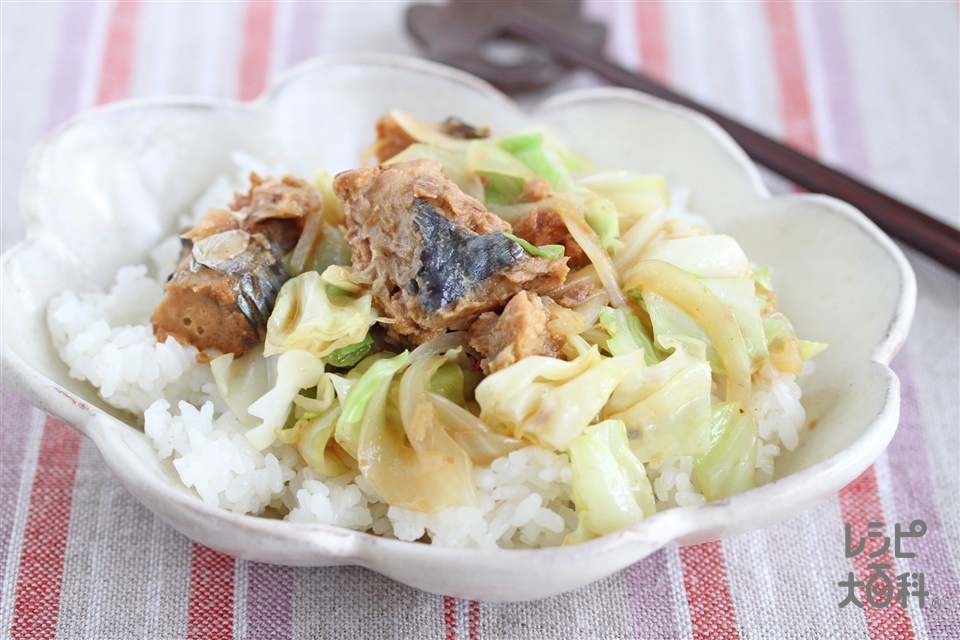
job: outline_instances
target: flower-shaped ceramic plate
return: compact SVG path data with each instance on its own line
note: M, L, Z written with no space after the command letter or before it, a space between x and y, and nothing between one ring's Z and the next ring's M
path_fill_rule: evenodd
M913 273L897 247L860 213L844 203L817 195L770 196L744 153L716 125L688 111L626 89L592 89L556 96L529 114L487 84L457 71L415 59L364 56L311 61L292 71L258 102L136 101L99 108L77 118L53 133L35 152L22 183L22 211L28 227L27 239L5 254L2 263L3 377L36 405L74 425L94 441L118 479L151 510L187 536L217 550L252 560L291 565L361 565L422 590L488 601L514 601L546 597L594 582L672 543L693 544L768 525L802 511L836 493L870 465L890 441L899 417L899 382L887 365L905 337L914 308L915 284ZM236 515L209 507L180 484L171 467L159 461L144 435L99 399L93 387L72 379L52 347L45 320L46 302L61 289L108 288L119 266L140 262L159 239L175 231L176 219L218 175L231 169L230 153L238 149L308 176L318 165L333 173L356 166L361 150L372 141L374 120L394 107L437 121L451 114L507 132L535 123L553 127L571 147L591 157L599 167L663 173L672 184L690 187L691 209L707 217L716 230L734 235L754 262L772 266L780 304L801 335L830 344L804 388L804 405L816 424L798 448L780 458L775 482L719 502L662 512L634 526L584 544L537 550L453 550L387 539L343 529Z

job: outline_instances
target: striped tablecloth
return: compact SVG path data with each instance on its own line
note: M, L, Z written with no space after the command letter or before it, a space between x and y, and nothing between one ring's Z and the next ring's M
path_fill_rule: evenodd
M903 384L902 422L893 443L877 463L831 501L777 526L689 549L671 547L597 584L541 602L494 605L419 593L361 568L290 568L234 560L193 543L157 519L123 490L90 442L3 387L0 507L0 636L20 638L733 638L960 638L960 505L958 501L958 278L921 255L906 251L918 274L919 302L913 332L894 364ZM610 26L609 54L628 66L638 66L689 94L871 181L956 225L958 221L958 7L956 2L773 2L753 3L587 3L587 12ZM16 187L30 148L50 129L86 107L129 97L179 95L253 98L284 68L313 55L345 51L416 52L402 29L403 3L142 2L2 3L2 240L5 249L23 237ZM891 548L878 557L895 572L924 575L925 603L911 595L904 606L838 606L847 594L840 581L869 581L875 539L854 559L844 555L844 524L861 537L871 522L882 522L884 536L919 519L928 525L924 536L908 541L915 558L895 558ZM596 82L583 72L562 81L555 89ZM775 192L792 187L771 176Z

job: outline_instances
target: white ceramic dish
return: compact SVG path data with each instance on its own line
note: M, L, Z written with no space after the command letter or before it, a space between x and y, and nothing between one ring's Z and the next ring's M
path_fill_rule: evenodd
M898 248L859 212L845 204L823 196L770 196L745 155L713 122L635 92L613 89L584 90L552 98L529 115L480 80L435 64L408 58L356 56L308 62L289 73L270 92L253 104L171 101L136 101L95 109L57 130L35 151L22 183L22 212L28 227L27 239L5 254L2 261L3 378L41 408L74 425L94 441L118 479L151 510L187 536L217 550L248 559L291 565L361 565L422 590L489 601L538 599L591 583L639 560L668 543L693 544L768 525L799 512L836 493L869 466L889 443L899 419L899 382L887 365L905 338L914 309L916 280ZM690 187L692 209L708 218L717 230L734 235L754 262L771 266L780 303L802 336L830 343L804 387L804 405L816 425L797 450L780 457L776 482L719 502L663 512L621 532L571 547L523 551L452 550L380 538L343 529L240 516L206 506L158 461L145 436L102 402L91 386L72 379L52 348L45 321L46 302L60 290L106 288L120 265L139 262L158 239L175 231L174 220L218 174L230 169L229 152L236 149L283 163L304 176L320 165L333 173L353 166L372 137L375 118L394 107L434 120L453 114L504 133L534 122L553 126L571 147L588 155L601 167L665 173L672 184Z

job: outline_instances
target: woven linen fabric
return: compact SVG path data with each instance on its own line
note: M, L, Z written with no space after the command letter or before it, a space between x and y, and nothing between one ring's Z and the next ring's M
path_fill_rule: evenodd
M775 526L704 545L666 549L598 583L544 601L491 605L418 592L362 568L285 568L235 559L193 543L155 517L128 494L106 468L93 444L3 386L0 437L0 637L17 639L342 638L960 638L960 546L958 276L912 250L905 250L917 274L919 294L915 326L893 366L902 383L902 420L894 440L874 466L832 500ZM958 5L952 2L757 2L680 3L658 0L636 3L586 2L585 11L609 26L607 54L628 67L639 67L672 86L912 202L951 224L958 225L958 100ZM5 250L24 237L16 188L30 150L49 131L83 109L125 98L176 95L252 99L287 67L316 54L366 51L416 54L402 27L406 4L399 2L119 2L2 2L2 245ZM927 596L886 607L840 605L847 593L843 580L868 581L872 573L866 551L879 550L873 538L858 557L845 557L844 525L864 537L871 522L882 522L885 536L919 518L928 525L924 536L910 540L911 559L879 554L895 574L923 574ZM589 73L575 71L549 91L598 83ZM776 193L793 189L780 178L764 175Z

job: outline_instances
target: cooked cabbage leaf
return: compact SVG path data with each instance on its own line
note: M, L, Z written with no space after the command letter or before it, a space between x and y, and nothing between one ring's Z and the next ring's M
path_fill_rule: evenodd
M568 536L564 543L568 544L607 534L635 523L656 512L653 491L643 465L630 449L624 422L617 420L606 420L588 428L570 443L569 450L573 473L572 488L579 522L577 530Z
M569 362L543 356L527 357L485 378L476 388L476 399L481 408L481 419L495 429L514 438L526 438L546 448L562 451L594 420L627 372L643 364L643 354L639 351L615 358L602 357L597 347L593 346Z
M757 429L750 414L741 402L729 402L716 405L712 411L709 448L703 453L695 457L694 467L701 491L708 500L716 500L745 491L755 486L755 475L757 452Z
M643 216L648 215L670 203L670 194L668 184L663 176L638 174L626 171L605 171L582 177L576 183L589 189L611 201L620 215Z
M597 235L603 247L610 250L620 236L619 217L617 209L613 202L606 198L595 195L587 195L584 200L584 218Z
M333 189L333 184L334 176L327 172L321 169L317 169L314 173L313 180L313 185L321 194L323 202L322 214L325 223L333 227L337 227L344 224L345 220L344 206L342 201L336 195Z
M332 438L341 410L339 406L335 405L323 413L305 413L292 428L281 430L278 434L279 439L285 443L294 445L297 450L311 469L327 477L333 477L343 474L350 468L338 452L339 447Z
M340 368L352 367L365 357L371 351L373 344L373 338L368 332L361 342L345 346L335 350L327 357L327 363L332 366Z
M727 235L717 234L709 234L670 239L656 243L643 255L645 259L663 260L700 278L752 278L752 273L747 257L735 239Z
M267 356L292 350L305 350L317 358L325 358L338 349L360 343L365 339L370 326L377 321L377 315L372 306L372 294L363 291L349 279L349 270L340 266L331 266L321 274L309 271L287 281L278 295L274 310L269 319L264 352ZM351 295L332 295L328 288L330 284Z
M526 240L508 232L502 232L503 235L516 242L526 251L532 255L550 259L564 257L565 247L562 245L545 245L538 247Z
M796 375L802 371L804 362L822 353L828 346L827 344L799 339L792 325L786 317L781 312L774 312L762 317L762 324L770 361L779 371Z
M345 395L340 395L342 406L342 412L337 422L335 433L335 439L353 458L357 459L361 427L366 414L371 407L377 411L385 411L384 405L386 397L386 389L395 373L405 365L409 354L405 351L395 357L378 359L363 373L361 377L350 385ZM370 402L375 396L379 399L376 403ZM379 389L383 391L382 397L377 395Z
M277 360L277 380L273 387L251 405L248 410L251 415L260 419L260 423L245 434L249 441L262 451L276 440L276 431L284 427L293 405L294 399L302 390L317 386L324 374L324 364L311 353L303 350L292 350L281 354Z
M657 463L664 458L702 453L707 448L710 424L711 388L711 373L709 365L705 360L703 344L689 339L663 337L665 347L674 349L673 353L661 362L651 366L631 369L613 393L603 411L603 418L623 421L630 435L632 449L640 461Z
M567 191L574 190L575 186L563 162L556 153L544 145L545 138L543 132L530 132L499 138L497 143L499 147L513 156L537 175L548 180L557 191Z
M607 349L613 356L625 355L638 349L643 349L645 364L652 365L658 362L658 353L654 346L647 330L637 317L624 308L618 309L604 307L600 312L599 319L601 327L610 336L606 343Z

